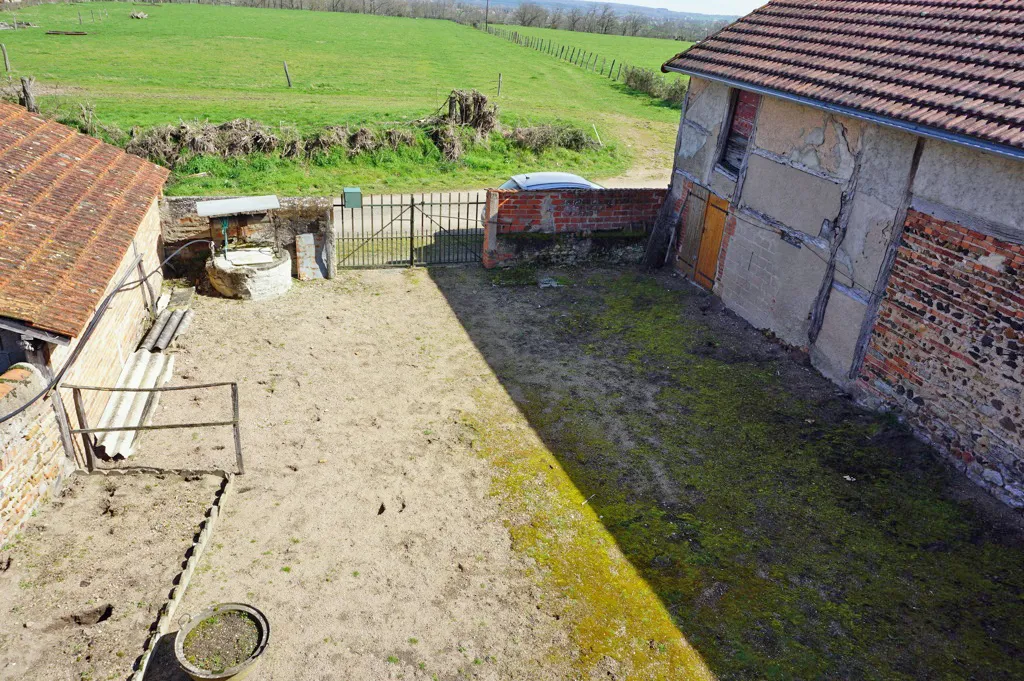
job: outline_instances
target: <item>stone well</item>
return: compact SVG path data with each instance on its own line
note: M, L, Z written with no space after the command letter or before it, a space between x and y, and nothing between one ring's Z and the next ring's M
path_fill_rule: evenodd
M243 247L231 249L226 252L212 256L207 262L206 269L211 284L216 291L227 297L248 300L263 300L283 294L289 290L292 281L291 274L292 268L290 254L286 251L277 251L272 247Z

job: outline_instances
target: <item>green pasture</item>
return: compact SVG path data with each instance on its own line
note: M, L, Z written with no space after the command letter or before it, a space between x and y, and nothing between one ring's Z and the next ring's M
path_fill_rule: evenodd
M605 58L610 66L612 59L631 65L660 72L662 64L675 55L689 47L693 43L665 39L616 35L607 35L545 28L495 25L496 29L510 30L525 35L545 40L549 40L556 45L565 45L598 54L600 58Z
M600 179L627 171L641 147L664 150L664 165L669 164L679 110L598 76L472 28L445 21L322 12L176 4L145 6L149 19L133 20L128 16L137 6L125 3L46 4L17 10L17 18L39 27L4 33L14 76L35 76L44 109L76 112L83 101L93 107L96 120L126 129L196 119L220 122L245 116L272 125L293 125L306 132L324 125L375 125L414 121L437 111L451 89L477 88L498 102L504 126L566 121L591 131L594 125L607 147L591 153L512 154L504 145L484 144L455 165L433 158L382 156L303 163L274 158L246 162L198 159L189 173L177 172L168 190L172 193L318 192L358 182L370 190L411 191L487 185L517 172L544 169L570 170ZM47 30L86 31L84 36L46 35ZM294 86L288 88L282 63L287 61ZM497 97L498 73L502 75L501 96Z

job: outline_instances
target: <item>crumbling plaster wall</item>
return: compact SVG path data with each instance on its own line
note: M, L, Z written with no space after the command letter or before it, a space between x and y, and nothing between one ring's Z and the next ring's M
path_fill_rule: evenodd
M731 90L725 85L692 76L687 96L686 108L682 116L677 139L675 162L675 173L706 187L710 183L721 135L730 106Z
M773 331L787 343L808 348L822 372L845 385L874 286L902 205L913 156L915 138L835 114L766 96L761 102L755 132L740 179L741 195L733 200L732 209L738 219L725 247L725 266L715 289L725 302L756 325Z

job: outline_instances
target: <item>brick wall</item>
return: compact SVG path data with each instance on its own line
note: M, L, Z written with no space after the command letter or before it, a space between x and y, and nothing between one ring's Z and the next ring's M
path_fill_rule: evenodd
M903 410L915 430L954 458L974 481L989 488L998 498L1015 507L1024 507L1024 419L1022 399L1024 376L1024 248L912 210L908 214L902 240L866 356L859 387L870 396Z
M58 490L64 478L74 467L64 453L51 399L44 399L36 402L22 414L0 425L0 527L0 546L10 539L39 504ZM30 365L18 363L0 376L0 414L7 414L23 405L46 385L39 371Z
M150 317L147 305L148 292L142 285L136 285L117 294L74 365L65 377L65 383L104 386L114 386L125 363L138 344L149 325ZM126 283L136 281L139 275L134 263L137 253L143 254L143 266L147 274L158 269L162 258L160 251L161 229L158 203L154 201L135 237L134 247L130 248L104 293L104 297L114 290L120 280L128 271ZM82 394L90 424L95 428L111 393L87 391ZM77 343L77 339L67 346L57 346L50 356L50 365L55 371L62 367ZM63 390L63 397L73 428L78 427L70 390ZM162 278L159 272L149 280L156 295L160 294ZM80 437L73 440L76 448L80 447Z
M484 252L485 268L536 260L571 263L591 259L635 260L640 258L648 234L668 193L668 189L605 189L601 190L537 191L488 190Z

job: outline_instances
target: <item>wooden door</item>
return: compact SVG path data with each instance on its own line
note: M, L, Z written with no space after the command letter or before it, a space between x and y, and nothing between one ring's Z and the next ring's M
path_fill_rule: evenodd
M680 271L689 278L694 278L696 269L697 258L703 231L704 219L709 191L701 187L695 185L691 190L687 200L685 211L685 216L678 255Z
M718 260L729 202L711 194L704 217L703 227L694 279L699 284L709 290L713 287L718 267Z

